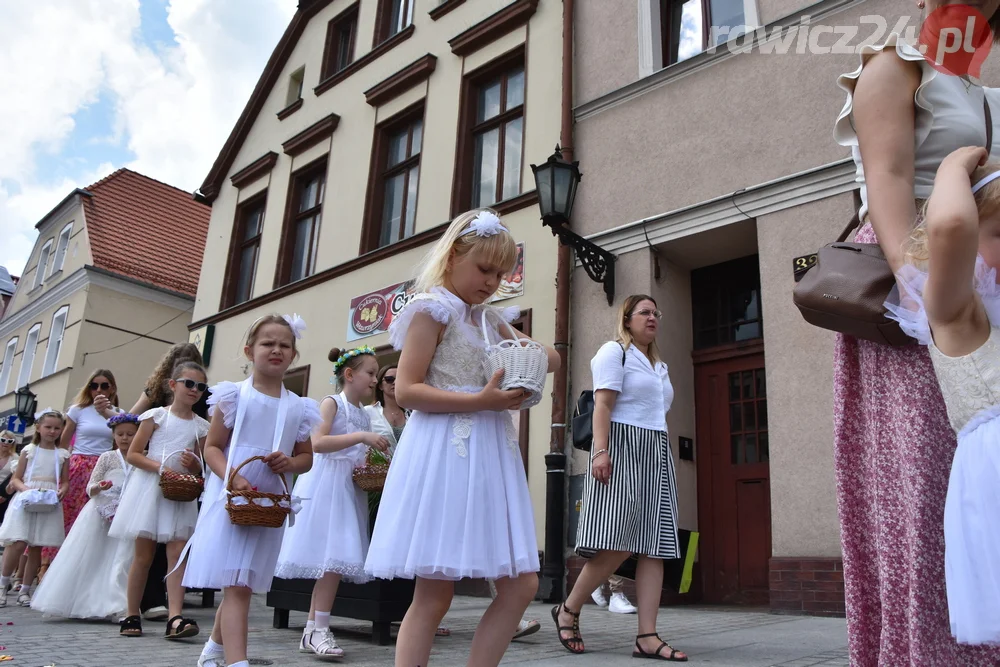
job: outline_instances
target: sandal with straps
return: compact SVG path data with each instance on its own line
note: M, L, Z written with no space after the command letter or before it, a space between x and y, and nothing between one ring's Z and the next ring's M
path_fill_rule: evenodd
M557 635L562 646L572 653L577 654L581 654L585 652L583 644L583 640L579 630L579 620L580 612L573 613L566 607L564 602L551 608L552 617L557 627ZM559 626L559 614L562 610L574 617L572 626ZM562 633L566 631L571 631L574 635L569 638L564 638Z
M120 622L120 635L127 637L141 637L143 633L142 628L141 617L137 615L127 617Z
M659 638L658 633L654 632L636 636L636 649L631 656L634 658L641 658L666 661L683 662L688 661L688 657L681 652L676 650L666 642ZM642 649L638 641L641 638L655 637L661 641L660 645L653 653L648 653ZM660 653L664 647L670 649L670 654L665 656Z
M200 633L200 629L195 621L183 617L179 615L168 620L165 633L165 639L172 640L193 637ZM175 621L179 621L175 626Z

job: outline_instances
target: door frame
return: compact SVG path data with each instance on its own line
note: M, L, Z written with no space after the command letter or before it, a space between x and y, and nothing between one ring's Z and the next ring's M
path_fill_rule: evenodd
M702 595L705 602L712 603L721 602L716 593L715 580L714 525L715 499L711 453L711 433L713 425L708 410L698 410L698 374L699 366L753 356L764 356L764 340L760 338L692 352L695 384L696 464L698 523L700 536L699 543L705 547L698 550L702 582ZM768 519L769 544L770 540L770 513Z

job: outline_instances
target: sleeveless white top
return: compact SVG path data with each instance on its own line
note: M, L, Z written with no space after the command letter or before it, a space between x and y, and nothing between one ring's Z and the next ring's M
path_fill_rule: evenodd
M860 214L863 221L868 208L867 190L858 142L853 123L853 93L864 66L872 56L886 49L895 49L896 54L904 60L919 63L921 70L921 80L914 94L915 112L915 153L914 198L925 199L930 196L935 175L943 159L957 148L973 145L986 146L985 112L983 106L984 96L989 98L995 128L991 159L1000 158L1000 131L996 130L1000 117L1000 89L981 87L959 77L939 72L930 66L918 50L893 32L882 45L862 47L861 63L856 70L841 75L836 83L847 93L847 100L835 123L834 138L841 146L850 146L856 167L856 180L861 186L860 192L862 203Z

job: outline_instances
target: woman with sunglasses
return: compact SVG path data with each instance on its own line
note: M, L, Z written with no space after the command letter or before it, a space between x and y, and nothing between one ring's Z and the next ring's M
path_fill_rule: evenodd
M18 458L15 448L18 441L16 435L8 431L0 431L0 523L2 523L9 501L13 494L13 488L8 492L7 488L11 481L13 474L16 469Z
M87 486L100 456L113 448L113 437L107 426L107 420L119 413L116 381L112 371L105 369L96 369L81 388L72 405L67 409L65 425L60 441L60 447L72 450L69 465L69 491L63 500L63 507L65 535L69 533L83 507L88 501ZM43 573L59 549L52 548L42 550Z

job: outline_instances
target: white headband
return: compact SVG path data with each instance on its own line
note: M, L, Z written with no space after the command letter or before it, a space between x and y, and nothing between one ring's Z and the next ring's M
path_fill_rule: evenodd
M459 236L463 236L474 233L481 237L487 237L496 235L502 232L510 232L495 214L489 211L481 211L472 222L470 222L469 227Z
M991 182L995 180L1000 177L1000 169L988 175L975 184L972 188L972 193L975 194L984 187Z

